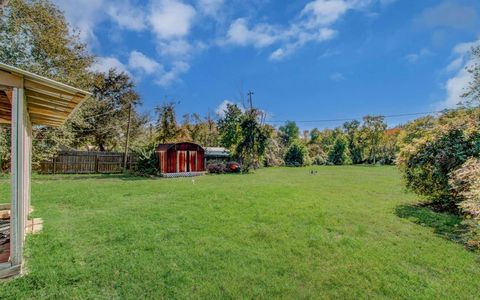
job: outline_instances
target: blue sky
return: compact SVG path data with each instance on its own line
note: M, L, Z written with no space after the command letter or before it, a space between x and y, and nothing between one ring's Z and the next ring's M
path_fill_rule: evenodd
M150 112L165 99L179 101L177 108L179 117L185 113L215 114L227 102L241 102L241 94L253 89L255 105L268 112L270 120L311 120L359 117L368 114L381 114L388 115L432 111L454 106L470 78L464 67L474 63L468 54L470 47L480 44L480 1L470 0L314 0L310 1L236 0L158 0L146 1L124 0L113 1L101 0L55 0L71 24L80 30L81 39L88 43L91 52L98 56L94 69L101 71L114 67L130 73L135 80L143 101L142 112ZM299 123L303 129L333 127L343 122L324 122L320 123ZM406 121L412 116L387 120L391 125Z

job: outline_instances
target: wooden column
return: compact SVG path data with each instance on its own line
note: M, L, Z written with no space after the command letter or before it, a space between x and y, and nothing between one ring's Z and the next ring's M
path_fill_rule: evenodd
M12 175L12 199L11 222L11 262L12 266L20 266L22 262L23 247L30 201L30 183L31 161L31 127L28 115L26 101L23 88L14 88L12 95L12 149L11 153L12 157L11 171Z

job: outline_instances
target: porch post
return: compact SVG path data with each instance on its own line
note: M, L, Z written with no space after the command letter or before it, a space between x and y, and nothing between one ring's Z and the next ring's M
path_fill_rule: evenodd
M31 128L26 105L26 100L23 88L14 88L12 95L12 149L11 153L12 157L11 171L12 175L12 196L11 219L11 260L12 266L17 266L21 265L26 226L29 207L30 187L30 166L31 144Z

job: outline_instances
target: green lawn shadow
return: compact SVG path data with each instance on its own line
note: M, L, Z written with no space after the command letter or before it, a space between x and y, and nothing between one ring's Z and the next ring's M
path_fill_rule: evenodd
M418 204L414 205L408 204L410 205L402 205L397 207L395 211L396 215L401 218L407 219L416 224L426 227L432 228L434 233L439 236L450 241L464 245L465 245L465 241L464 237L468 230L467 226L464 225L460 216L448 213L434 211L428 204Z

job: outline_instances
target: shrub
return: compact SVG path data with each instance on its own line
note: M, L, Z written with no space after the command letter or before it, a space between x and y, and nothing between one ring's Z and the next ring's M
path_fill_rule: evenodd
M452 192L460 201L458 205L461 210L466 216L465 224L470 228L470 232L467 237L467 245L474 248L480 248L480 159L470 158L462 165L462 167L451 173L449 182L452 188Z
M312 164L317 165L326 165L327 163L328 162L326 157L322 155L318 155L314 157L313 156L312 163Z
M317 165L323 165L327 164L327 156L320 145L316 144L309 144L308 147L308 153L310 158L311 156L312 164Z
M216 174L223 174L228 172L228 169L225 163L221 161L212 161L207 164L207 170L209 173Z
M451 186L452 191L456 198L460 200L459 206L463 212L470 215L475 218L480 218L480 159L470 158L458 169L451 173L449 182Z
M222 161L212 161L207 164L207 170L209 173L216 174L233 173L237 173L241 172L241 167L239 163L235 162L231 162L225 163Z
M240 173L241 171L241 167L239 163L235 162L228 162L226 165L226 167L229 173Z
M308 156L306 147L304 145L297 143L293 143L288 149L285 155L285 164L288 166L304 166L308 164Z
M137 166L135 171L138 175L145 176L155 176L159 175L158 167L159 163L158 158L155 152L155 146L150 145L142 149L139 149L136 153L138 157Z
M449 181L449 174L461 166L469 157L480 157L480 109L461 109L444 114L436 123L431 129L426 130L421 138L415 138L401 149L397 163L403 174L407 187L415 192L428 198L445 209L454 210L459 200L457 194L453 193Z

